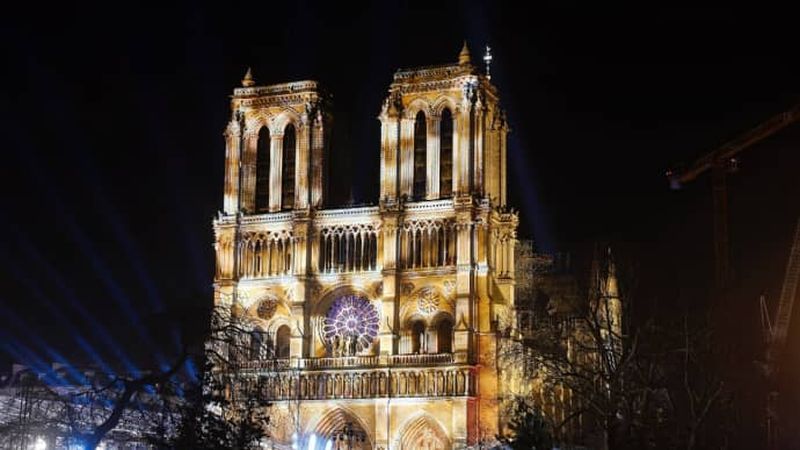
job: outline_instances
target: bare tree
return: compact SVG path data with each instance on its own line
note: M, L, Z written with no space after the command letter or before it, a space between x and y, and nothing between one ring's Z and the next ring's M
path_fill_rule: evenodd
M609 261L603 269L595 266L587 294L587 301L566 313L536 307L529 298L527 308L534 311L533 315L502 330L499 348L501 371L515 375L519 380L505 384L519 387L513 394L532 401L544 414L552 427L554 438L568 443L591 442L601 448L625 448L627 444L637 448L646 448L658 434L655 429L662 425L659 416L668 407L659 355L649 346L642 343L643 327L636 326L628 320L631 301L619 293L614 265Z
M252 349L250 326L245 319L235 316L228 307L218 307L202 313L199 319L193 315L183 315L187 321L204 324L199 330L185 334L186 345L168 367L140 374L112 374L95 371L67 371L55 378L32 373L21 379L12 396L6 388L0 419L0 439L25 449L32 436L46 436L53 442L58 439L65 444L94 449L105 439L146 441L157 445L184 448L226 448L222 444L229 443L229 448L246 448L263 437L267 418L267 404L261 400L259 378L245 368ZM200 369L197 379L192 379L184 370L189 362Z

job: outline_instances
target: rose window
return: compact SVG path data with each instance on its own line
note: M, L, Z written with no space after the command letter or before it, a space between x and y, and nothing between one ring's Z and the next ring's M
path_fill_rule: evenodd
M371 346L378 332L379 322L379 313L367 298L352 295L338 298L332 304L325 318L323 328L325 339L332 346L334 354L345 356L354 355L367 349Z
M439 307L439 296L435 289L429 288L424 288L418 293L417 304L417 308L420 313L424 315L430 315L437 311Z
M277 300L272 297L267 297L260 302L257 309L257 314L259 318L266 320L272 318L277 308Z

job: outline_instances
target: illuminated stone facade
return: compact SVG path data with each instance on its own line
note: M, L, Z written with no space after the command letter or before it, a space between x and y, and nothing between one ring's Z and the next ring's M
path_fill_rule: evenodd
M506 209L506 123L496 87L475 68L465 45L457 63L396 71L378 118L381 126L380 197L377 206L334 209L326 207L329 160L337 154L330 146L331 115L328 97L314 80L258 87L249 72L231 98L232 117L226 131L226 162L223 210L214 222L216 259L215 302L250 318L254 328L252 359L245 369L269 381L264 394L274 401L270 429L276 448L293 443L323 449L333 433L349 422L367 434L363 448L404 449L459 449L499 432L495 319L506 316L514 301L514 247L518 217Z

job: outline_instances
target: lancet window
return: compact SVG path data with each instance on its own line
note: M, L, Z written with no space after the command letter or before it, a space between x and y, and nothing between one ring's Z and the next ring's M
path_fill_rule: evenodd
M449 109L445 108L442 112L441 116L439 133L440 143L440 188L439 190L441 198L448 198L452 196L453 186L453 122L452 115Z
M424 199L426 195L427 159L427 127L425 114L421 111L417 113L414 128L414 146L413 163L414 167L413 176L413 198L416 200Z
M281 325L276 332L275 343L275 356L282 359L290 357L290 343L291 333L290 329L288 325Z
M289 231L275 231L262 233L248 233L244 235L240 244L239 271L239 276L243 278L258 278L270 276L285 275L291 274L294 248L294 239Z
M269 207L270 164L270 135L268 127L265 126L260 129L258 136L256 158L256 172L255 207L257 212L267 211Z
M419 220L406 221L400 231L400 266L406 269L427 268L454 265L456 260L455 249L456 232L452 221L446 220L435 220L423 219Z
M437 348L437 353L449 353L452 351L453 323L448 317L440 320L436 326Z
M282 164L282 195L281 208L286 210L294 208L295 188L295 166L296 144L296 135L295 128L292 124L288 124L284 132L282 153L283 157Z
M369 224L357 224L353 225L337 225L320 229L319 258L319 272L328 273L369 271L377 270L378 231L376 226Z

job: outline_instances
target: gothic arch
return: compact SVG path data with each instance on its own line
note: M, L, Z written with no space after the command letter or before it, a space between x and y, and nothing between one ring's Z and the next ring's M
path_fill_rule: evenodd
M319 299L312 309L312 315L317 316L325 314L335 299L347 295L354 295L364 297L372 302L376 301L373 295L369 295L367 287L350 284L344 282L323 293L318 297Z
M344 428L348 423L353 425L353 427L365 433L367 441L363 447L366 448L373 448L372 442L373 440L370 429L363 421L360 416L344 406L340 406L328 411L319 418L316 423L309 426L305 435L309 439L312 434L316 436L319 443L319 449L324 449L326 441L331 440L335 432ZM308 441L303 444L307 445Z
M440 117L444 109L449 109L452 115L454 116L456 111L456 104L451 97L447 96L439 96L434 102L431 108L432 114Z
M406 420L400 428L395 446L400 449L431 450L451 450L451 442L444 427L435 419L425 412L420 412Z
M259 296L258 296L256 300L249 303L246 308L247 310L247 316L256 319L261 319L265 321L268 321L274 317L283 316L290 316L290 306L286 300L280 296L276 295L272 292L268 292ZM259 313L259 308L266 303L274 303L274 311L270 314L268 316L262 317L263 313Z
M247 116L245 122L245 134L250 133L257 134L260 129L265 126L269 128L270 134L273 134L272 123L272 115L263 110L256 110L250 112Z
M411 101L404 111L404 117L407 119L412 120L416 119L418 113L422 111L426 118L431 117L432 113L431 105L425 100L420 98L417 98Z
M286 127L290 124L294 125L296 133L299 133L302 129L302 122L300 114L292 108L286 108L276 115L272 116L270 131L272 135L279 136L283 136Z

